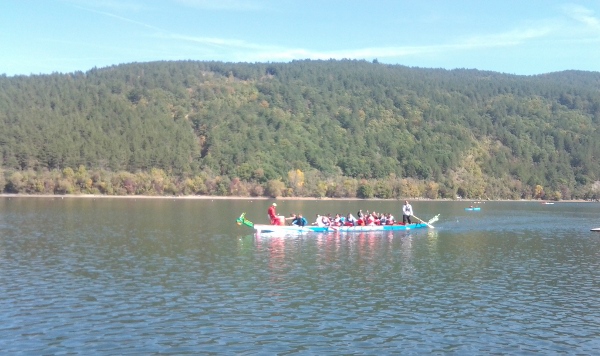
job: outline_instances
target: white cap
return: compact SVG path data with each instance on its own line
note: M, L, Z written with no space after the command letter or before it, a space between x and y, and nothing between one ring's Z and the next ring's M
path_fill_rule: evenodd
M271 204L274 206L277 206L277 204L275 203Z

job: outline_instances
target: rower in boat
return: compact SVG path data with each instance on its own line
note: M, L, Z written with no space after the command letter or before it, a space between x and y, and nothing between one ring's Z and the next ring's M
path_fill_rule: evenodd
M302 214L298 214L292 222L293 227L294 226L298 226L302 227L308 225L307 219L303 217Z

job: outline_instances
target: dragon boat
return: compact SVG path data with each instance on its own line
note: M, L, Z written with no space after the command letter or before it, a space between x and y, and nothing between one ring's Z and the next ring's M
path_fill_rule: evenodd
M383 231L402 231L425 228L434 228L433 223L439 220L439 214L428 221L421 221L418 223L406 224L406 225L398 223L391 225L357 225L349 226L345 225L339 226L321 226L309 225L305 226L289 225L256 224L245 218L245 213L243 213L237 218L236 222L239 226L244 225L254 229L255 233L269 233L292 234L335 232L350 232Z

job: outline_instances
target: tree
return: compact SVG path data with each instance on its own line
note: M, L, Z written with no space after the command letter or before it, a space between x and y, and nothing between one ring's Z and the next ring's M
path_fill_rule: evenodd
M265 193L270 197L275 198L281 196L283 191L285 187L285 184L279 180L268 180L267 185Z
M292 170L288 172L288 180L289 184L292 189L293 193L296 195L301 195L304 189L304 173L299 169L295 169L297 170Z
M359 184L357 191L357 197L359 198L366 199L373 198L374 195L373 188L366 180L362 180Z
M544 188L540 185L536 185L535 187L534 194L534 198L537 199L543 199L545 194L544 192Z
M439 189L440 188L438 183L430 181L426 184L425 191L425 196L430 199L438 199Z

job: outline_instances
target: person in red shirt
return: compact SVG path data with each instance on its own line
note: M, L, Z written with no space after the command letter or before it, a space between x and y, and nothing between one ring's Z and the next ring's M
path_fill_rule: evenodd
M268 217L269 215L271 225L277 225L279 221L278 220L276 210L277 203L274 203L269 207L268 212Z

